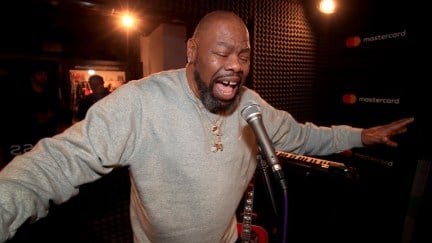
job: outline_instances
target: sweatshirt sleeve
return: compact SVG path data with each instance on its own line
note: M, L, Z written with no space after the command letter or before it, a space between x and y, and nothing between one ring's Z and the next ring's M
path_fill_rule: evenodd
M346 125L318 126L310 122L301 123L297 121L286 111L276 109L262 100L263 112L263 120L267 130L276 150L284 151L299 154L315 156L327 155L344 151L356 147L363 147L361 140L361 135L362 129L353 127Z
M135 129L138 125L135 118L141 116L136 106L136 97L139 97L139 90L126 84L92 106L83 121L76 123L60 134L53 137L41 139L31 151L15 157L11 162L0 171L0 242L4 242L12 237L23 223L34 221L46 216L51 202L59 204L68 200L79 193L79 186L91 182L112 171L114 167L125 166L128 157L132 152L137 134Z

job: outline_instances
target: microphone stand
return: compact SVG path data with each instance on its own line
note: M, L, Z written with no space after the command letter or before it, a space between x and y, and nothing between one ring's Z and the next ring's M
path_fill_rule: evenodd
M270 179L268 171L268 165L264 159L263 159L261 154L258 154L257 157L257 166L258 166L265 181L265 188L270 198L274 212L277 218L279 216L275 200L273 193L271 180Z

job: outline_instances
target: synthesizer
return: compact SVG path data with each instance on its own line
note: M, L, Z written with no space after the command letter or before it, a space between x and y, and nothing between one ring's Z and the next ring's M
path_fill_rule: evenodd
M352 167L353 166L348 166L344 163L321 159L308 156L300 155L295 154L281 151L276 151L276 155L278 156L282 163L292 164L298 166L313 170L317 170L325 172L338 174L344 176L348 178L353 179L357 178L358 176L356 168Z

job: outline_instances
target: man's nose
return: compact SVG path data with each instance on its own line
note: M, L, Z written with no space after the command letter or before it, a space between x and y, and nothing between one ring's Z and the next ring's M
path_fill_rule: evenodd
M235 55L230 55L227 60L225 65L225 69L228 70L232 70L234 72L240 72L242 69L243 68L241 63L239 57Z

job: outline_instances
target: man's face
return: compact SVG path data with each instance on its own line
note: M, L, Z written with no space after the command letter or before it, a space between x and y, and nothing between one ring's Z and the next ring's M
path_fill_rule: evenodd
M250 69L250 48L248 32L242 26L226 21L220 21L215 29L207 31L205 35L200 35L199 39L194 39L196 50L194 61L192 63L194 66L194 77L198 87L202 101L205 107L213 112L226 111L233 107L239 98L240 85L243 85Z
M46 71L36 71L32 76L32 78L33 82L39 85L43 85L43 86L47 84L48 82L48 75Z

